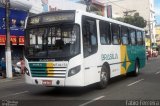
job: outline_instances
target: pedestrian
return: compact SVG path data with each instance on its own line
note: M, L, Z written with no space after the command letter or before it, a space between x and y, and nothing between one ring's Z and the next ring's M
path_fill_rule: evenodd
M24 74L25 63L23 58L20 58L21 68L21 74Z
M2 58L1 61L2 73L2 78L6 78L6 65L5 58Z

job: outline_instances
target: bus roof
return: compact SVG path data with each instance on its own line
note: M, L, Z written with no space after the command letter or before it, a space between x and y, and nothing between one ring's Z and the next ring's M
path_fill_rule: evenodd
M91 17L98 19L103 20L114 23L119 24L125 26L129 26L127 27L133 28L144 31L144 29L130 24L126 23L113 19L102 16L91 13L78 10L76 10L76 12L80 12L81 14L86 16Z
M102 16L87 12L79 10L61 10L59 11L54 11L42 13L34 15L29 17L30 18L38 16L42 16L43 14L43 16L48 14L57 13L81 13L79 14L83 15L94 18L101 20L104 20L109 22L114 23L125 26L139 30L145 31L144 30L144 29L130 24L126 23L113 19Z
M37 16L46 15L46 14L59 13L75 13L76 10L60 10L58 11L53 11L45 12L37 14L35 14L29 17L30 18Z

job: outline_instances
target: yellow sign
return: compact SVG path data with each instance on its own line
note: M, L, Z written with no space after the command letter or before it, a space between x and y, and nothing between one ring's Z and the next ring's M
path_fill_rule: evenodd
M150 39L149 38L145 38L146 46L150 46L151 44Z
M156 34L160 35L160 30L156 30Z

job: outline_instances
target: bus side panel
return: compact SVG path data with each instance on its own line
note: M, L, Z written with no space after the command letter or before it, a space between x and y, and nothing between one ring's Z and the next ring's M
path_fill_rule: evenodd
M117 76L121 74L120 67L121 69L120 54L120 46L118 45L101 45L101 47L100 45L97 53L85 58L84 59L84 71L85 85L87 85L101 81L100 80L100 76L101 68L103 68L99 66L102 66L106 61L110 66L109 65L110 69L110 76L111 78Z
M121 50L121 75L126 74L126 73L134 70L134 66L135 62L134 63L135 58L133 48L132 46L122 45L120 46Z
M110 66L110 78L117 76L121 74L121 58L120 54L121 56L120 51L120 46L118 45L101 45L100 51L101 49L100 53L101 61L101 65L103 65L106 61Z
M135 46L131 45L133 46L130 45L125 47L128 47L126 48L127 50L127 56L125 56L129 58L127 59L126 57L126 61L129 65L127 69L127 73L128 72L134 71L135 67L135 63L137 58L139 61L140 68L143 68L145 66L146 62L146 60L145 47L143 46L137 45Z
M100 65L100 60L101 58L99 54L97 53L99 52L96 53L85 58L84 59L84 63L83 61L84 67L83 66L84 72L84 79L85 85L87 85L100 81L100 72L101 68L100 67L98 68L99 63Z
M137 46L136 47L136 56L139 60L139 62L140 68L143 68L145 66L146 62L146 55L145 46L141 45Z
M139 63L140 67L141 68L145 66L145 48L142 46L131 45L125 46L126 45L121 45L121 60L123 65L122 66L122 70L126 70L127 73L130 72L134 71L135 67L136 58L137 59L139 59ZM123 73L122 71L121 75ZM126 69L123 69L124 68Z
M135 61L136 59L135 54L136 56L135 48L136 50L135 46L131 45L127 45L126 48L127 46L127 51L126 49L128 57L127 63L129 63L129 65L127 71L128 72L134 71L135 67Z
M121 63L122 61L121 66L121 74L124 74L129 72L134 71L135 67L135 63L136 59L139 59L139 64L141 69L142 68L144 67L146 63L145 64L146 60L145 61L146 57L145 52L145 47L143 46L136 46L126 45L128 46L124 45L121 45Z

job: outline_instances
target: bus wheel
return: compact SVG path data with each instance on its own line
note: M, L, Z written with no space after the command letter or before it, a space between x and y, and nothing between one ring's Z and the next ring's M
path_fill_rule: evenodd
M133 74L135 76L137 76L139 73L139 62L137 60L135 64L135 68Z
M100 76L100 82L98 82L97 86L99 89L103 89L107 87L109 80L110 76L109 71L109 66L108 68L105 64L102 68Z

